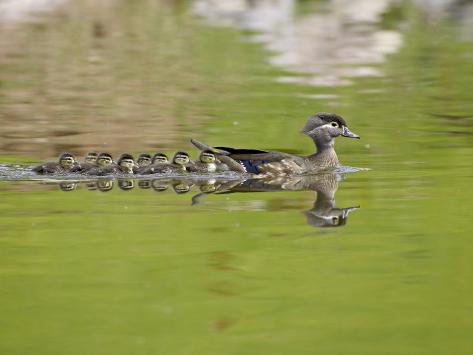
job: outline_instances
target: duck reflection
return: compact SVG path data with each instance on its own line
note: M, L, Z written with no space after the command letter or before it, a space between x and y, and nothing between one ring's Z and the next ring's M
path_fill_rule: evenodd
M345 225L351 212L361 207L355 206L340 208L336 206L335 195L338 189L339 181L343 179L342 175L333 173L308 176L277 177L260 179L226 180L211 178L204 180L161 178L134 181L133 179L119 178L116 183L120 189L125 191L132 190L135 186L135 182L142 189L152 189L159 193L171 188L178 195L189 193L195 184L199 191L191 199L191 205L195 206L203 203L203 199L208 195L216 194L270 192L287 191L315 191L315 199L311 208L303 212L309 225L316 227L337 227ZM106 193L114 188L114 179L97 179L99 180L83 182L87 190L97 190ZM78 182L61 182L58 187L63 191L71 191L76 189Z
M338 227L346 224L348 216L351 212L360 208L359 206L355 206L342 208L337 208L335 204L335 195L338 189L338 182L342 179L342 175L332 173L309 176L284 177L269 179L249 179L232 186L228 184L222 185L213 193L258 192L297 191L304 191L309 190L315 192L315 200L311 209L304 211L308 224L315 227ZM193 196L193 206L201 201L203 193ZM211 193L212 192L208 192L203 195Z

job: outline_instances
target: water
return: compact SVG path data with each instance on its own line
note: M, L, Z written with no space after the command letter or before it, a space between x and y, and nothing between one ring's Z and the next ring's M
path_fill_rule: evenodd
M227 7L202 14L202 3L145 1L69 2L21 22L3 22L0 46L0 160L3 171L12 164L30 165L69 150L79 155L91 150L106 150L114 153L187 149L196 157L188 138L194 137L210 144L283 150L307 155L313 151L312 142L298 133L310 113L330 110L341 114L362 140L337 139L337 151L342 164L371 170L343 171L306 180L275 181L250 187L271 192L235 192L245 188L229 183L217 193L222 181L154 181L134 180L134 189L121 189L118 180L93 182L1 180L0 185L0 326L0 351L6 354L128 354L132 353L167 354L313 354L471 354L472 308L471 188L473 147L471 5L467 2L381 2L361 19L345 15L343 2L282 1L271 23L251 22L260 12L242 2L223 2ZM330 35L333 45L326 57L310 57L318 45L316 25L324 19L341 30ZM358 41L361 32L374 41L349 47L343 36ZM397 38L381 51L373 39L380 38Z

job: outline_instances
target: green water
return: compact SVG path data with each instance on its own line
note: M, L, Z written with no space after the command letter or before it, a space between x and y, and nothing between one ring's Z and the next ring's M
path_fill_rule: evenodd
M284 150L310 155L313 143L298 133L308 115L317 111L335 111L347 119L351 130L363 136L360 141L337 139L337 151L342 164L372 169L348 174L332 188L338 208L359 206L339 228L319 228L310 223L306 212L312 210L318 193L310 190L277 192L208 194L192 207L190 198L201 190L195 185L185 194L138 187L126 192L116 186L108 192L88 189L84 183L65 193L56 184L27 181L0 181L0 353L10 354L471 354L473 332L471 217L472 204L473 112L473 45L454 18L431 19L419 9L407 3L386 13L380 26L390 28L400 23L403 45L378 66L385 76L354 78L351 86L315 87L275 82L278 77L289 74L266 63L269 54L259 44L241 40L251 32L227 27L207 26L206 21L193 15L187 2L119 1L112 3L79 1L10 32L2 38L0 114L1 162L32 162L53 158L64 149L80 154L95 148L117 153L185 149L194 152L187 138L194 137L210 143ZM312 99L323 94L337 95L335 99ZM312 9L305 0L298 11Z

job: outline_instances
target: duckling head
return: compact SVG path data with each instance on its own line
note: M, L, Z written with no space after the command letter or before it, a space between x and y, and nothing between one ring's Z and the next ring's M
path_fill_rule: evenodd
M134 159L133 156L127 153L123 153L119 158L117 162L121 169L124 173L133 173L133 169L135 165Z
M189 155L185 152L176 152L173 158L173 163L176 164L183 166L187 165L190 161Z
M214 153L209 150L206 150L202 151L199 158L201 162L207 164L211 164L215 162L216 158Z
M94 164L97 162L98 153L94 151L90 152L88 152L85 158L85 160L87 163Z
M155 164L163 164L168 163L168 157L163 153L159 152L155 154L154 155L152 159L152 163Z
M137 164L139 167L143 167L147 166L151 164L151 155L146 153L143 153L139 155L137 159Z
M113 160L111 154L102 152L102 153L99 154L97 158L97 163L100 167L104 167L109 165L113 163Z
M74 165L76 162L74 155L70 153L64 152L66 153L62 153L59 158L59 163L62 168L66 170L70 170Z

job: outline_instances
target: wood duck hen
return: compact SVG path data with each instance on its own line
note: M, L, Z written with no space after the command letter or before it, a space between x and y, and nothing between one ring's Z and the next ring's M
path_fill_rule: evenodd
M301 156L275 151L270 151L251 149L243 149L219 146L212 148L205 144L193 139L191 141L195 146L201 150L210 150L214 152L220 160L221 157L229 158L239 164L242 168L244 172L264 176L310 174L333 169L340 165L334 148L335 138L341 136L349 138L360 138L360 136L351 132L348 128L346 121L340 116L336 114L323 112L319 112L309 117L301 132L313 139L316 148L316 152L308 156ZM231 170L241 171L236 168Z

